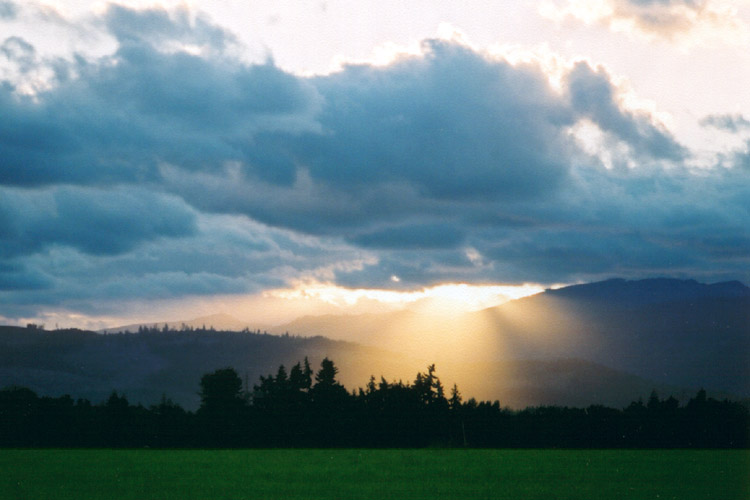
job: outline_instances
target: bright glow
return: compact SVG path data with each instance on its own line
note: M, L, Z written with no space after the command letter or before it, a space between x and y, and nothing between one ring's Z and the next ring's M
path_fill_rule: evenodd
M222 295L155 301L134 301L120 304L119 315L84 315L63 310L48 310L33 318L26 318L16 324L28 322L43 323L52 329L56 324L61 328L73 327L97 330L138 323L148 324L190 320L196 317L207 316L219 313L232 315L252 329L272 329L306 316L373 314L401 311L410 311L421 317L435 318L437 323L428 327L436 331L461 320L462 315L502 304L509 301L541 292L544 288L537 284L509 285L473 285L462 283L451 283L409 291L378 289L351 289L329 283L303 282L292 288L276 289L252 295ZM394 329L403 332L416 325L393 325ZM331 337L359 341L353 338L331 332Z
M543 287L536 284L510 285L474 285L463 283L448 283L411 291L376 289L351 289L327 283L302 283L293 288L272 290L264 293L266 297L280 298L292 301L307 300L316 300L338 307L345 308L373 302L385 305L434 312L442 311L447 314L461 313L496 306L508 301L541 292ZM392 276L391 281L400 282L399 276Z

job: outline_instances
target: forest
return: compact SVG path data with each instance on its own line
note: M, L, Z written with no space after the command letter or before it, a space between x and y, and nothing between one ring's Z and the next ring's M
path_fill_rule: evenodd
M69 396L41 397L29 389L15 386L0 390L0 446L7 448L41 447L174 448L360 447L377 448L467 447L476 448L750 448L750 413L743 403L708 398L702 389L683 406L673 396L662 400L654 390L645 403L637 400L621 410L597 405L584 408L545 406L514 410L501 406L500 402L465 400L455 385L446 392L433 364L408 382L371 378L366 386L350 392L336 379L338 368L326 357L315 372L306 358L288 369L282 364L275 374L264 375L251 389L233 368L224 368L202 375L199 389L202 405L194 412L187 411L164 395L160 403L149 407L130 404L125 395L113 392L107 400L99 404Z

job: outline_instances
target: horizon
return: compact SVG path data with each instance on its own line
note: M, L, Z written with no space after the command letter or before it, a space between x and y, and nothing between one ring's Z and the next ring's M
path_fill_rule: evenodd
M198 328L198 323L209 329L236 331L247 329L277 335L284 329L307 319L339 318L381 315L388 317L398 317L398 313L409 312L416 318L434 317L439 321L449 321L453 325L461 325L471 314L491 310L511 302L562 289L616 282L634 283L654 281L693 282L702 286L712 286L735 283L749 289L747 284L737 280L703 283L693 279L680 279L664 277L630 280L612 277L598 282L557 285L542 289L528 284L520 286L480 286L479 299L472 300L472 293L465 290L472 286L465 284L440 285L414 292L395 292L387 290L342 290L320 286L312 293L307 289L265 291L266 297L291 302L285 307L271 307L271 316L264 316L256 311L270 308L267 303L256 304L254 314L243 308L241 314L225 306L220 310L206 310L204 314L166 318L151 318L140 321L113 323L97 329L55 325L53 330L74 329L91 330L102 333L124 332L126 328L168 326L173 329L185 326ZM14 324L3 323L7 326L27 327L32 324L35 328L47 330L53 329L51 324L20 321ZM294 305L293 301L300 298L301 293L306 300L314 298L315 302L304 309ZM434 325L423 324L418 330L429 328ZM333 339L344 340L348 338L334 336ZM277 321L266 321L272 316Z
M607 0L587 4L570 0L472 2L457 10L453 2L343 2L304 3L184 0L150 1L0 0L0 254L0 323L22 325L33 323L95 330L223 313L276 326L303 316L411 310L456 317L548 289L618 277L631 280L666 276L708 283L750 279L750 101L740 99L750 78L750 0L659 1Z
M630 281L615 279L550 290L487 309L453 314L436 314L434 308L407 314L402 312L307 316L275 328L239 322L223 316L146 322L147 335L141 335L140 325L124 325L132 335L101 335L122 332L109 330L70 335L47 324L2 328L2 341L11 349L2 370L3 385L27 386L42 393L85 395L101 399L116 388L144 402L154 402L167 390L181 401L194 401L197 372L230 366L255 377L264 376L279 365L289 366L307 356L316 363L325 356L339 360L343 384L350 388L360 387L370 376L387 373L403 381L425 366L436 365L449 387L455 383L482 400L498 400L517 406L548 404L626 404L655 390L684 394L701 387L722 397L743 398L750 394L747 375L749 287L732 282L709 284L666 278ZM166 326L172 335L151 335L154 326L160 333ZM253 335L259 330L272 336Z

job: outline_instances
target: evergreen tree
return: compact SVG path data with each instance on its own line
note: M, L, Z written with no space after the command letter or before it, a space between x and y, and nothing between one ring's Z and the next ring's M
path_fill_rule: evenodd
M460 392L455 382L451 390L451 396L448 402L451 410L457 410L461 408L462 397Z
M224 368L203 376L201 380L201 404L197 415L199 419L202 431L202 439L205 444L225 446L238 446L243 443L241 431L247 416L247 401L242 391L242 382L236 371L231 368Z

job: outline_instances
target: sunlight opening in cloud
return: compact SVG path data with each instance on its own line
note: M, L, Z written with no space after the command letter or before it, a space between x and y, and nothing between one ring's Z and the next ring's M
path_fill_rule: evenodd
M510 285L473 285L465 283L449 283L408 291L377 289L351 289L328 283L300 283L293 288L268 291L263 295L294 301L316 300L334 306L343 310L367 304L380 304L389 309L399 309L403 308L425 312L432 312L444 315L450 315L492 307L508 301L541 292L543 287L536 284ZM399 276L392 276L391 281L400 282Z
M614 167L612 155L606 144L606 137L600 128L594 123L587 119L583 119L570 128L570 133L579 146L586 154L599 159L606 168L611 170Z
M362 58L354 58L339 54L333 56L330 66L327 71L294 71L301 76L320 76L341 71L347 66L365 65L377 67L383 67L391 65L401 59L409 57L416 57L423 54L423 49L417 41L409 45L404 45L391 42L387 42L373 48L371 53L368 57Z
M404 58L419 57L425 54L424 39L415 39L409 43L384 42L374 47L369 55L363 58L352 58L341 54L334 56L328 72L295 72L305 76L342 71L346 65L365 65L377 67L389 66ZM438 26L435 38L441 40L457 43L476 51L481 51L480 47L472 44L467 34L456 26L444 22Z

